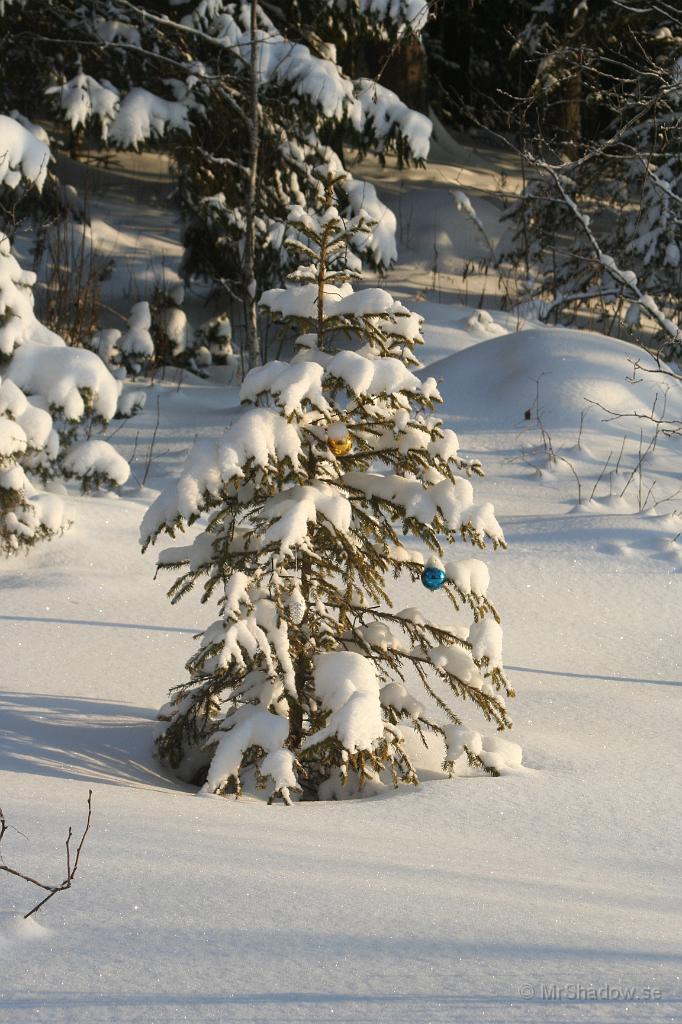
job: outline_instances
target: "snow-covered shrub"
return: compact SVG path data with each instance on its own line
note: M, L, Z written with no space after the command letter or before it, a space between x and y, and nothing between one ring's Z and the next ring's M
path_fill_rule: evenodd
M119 354L118 344L123 332L115 328L105 328L94 332L86 342L86 347L97 353L104 363L110 366L114 366L118 360Z
M126 330L111 329L96 331L88 341L88 347L99 354L117 376L129 375L133 377L152 372L157 368L167 366L185 367L201 375L212 362L210 351L202 344L201 336L194 334L182 305L184 297L184 286L179 284L169 289L157 285L150 301L136 302L131 309Z
M182 308L184 297L184 286L179 284L169 290L157 288L152 300L152 317L156 356L157 360L163 364L168 364L189 358L192 340L192 334L186 314Z
M231 320L228 313L223 312L200 325L195 334L195 344L199 350L204 349L208 351L211 361L219 365L231 365L236 359L238 363L238 357L234 350Z
M150 304L146 301L141 301L134 304L129 315L127 330L115 341L116 351L112 349L112 353L129 374L137 375L153 367L156 353L151 331L152 319Z
M218 617L204 632L187 665L189 676L160 713L159 756L184 778L217 795L260 787L270 799L330 798L378 791L386 785L418 781L400 726L436 733L444 744L444 762L455 773L477 767L494 775L519 766L520 749L464 729L453 699L464 699L499 729L510 727L503 694L513 694L503 671L500 621L488 596L489 570L480 559L453 560L443 547L456 541L506 546L491 504L476 505L470 475L482 472L479 463L460 457L457 437L433 412L440 399L435 379L417 377L415 349L421 342L421 320L380 287L353 291L357 262L348 263L350 237L372 229L359 218L345 223L333 201L339 181L327 166L321 168L325 199L316 211L291 208L289 248L300 265L285 287L264 293L261 304L299 341L292 362L273 361L250 371L241 386L242 412L219 438L196 441L177 480L168 485L146 512L141 529L143 546L196 524L189 543L160 552L159 567L180 572L168 593L174 602L203 580L203 600L217 599ZM402 575L416 588L414 605L420 603L421 585L441 587L445 607L468 610L472 625L440 625L416 608L392 609L388 581Z
M151 332L154 342L156 364L160 366L174 365L187 368L202 376L212 361L210 351L200 343L200 339L192 330L185 312L182 307L186 291L181 283L170 288L157 287L151 300Z
M24 464L27 459L43 455L54 457L58 449L58 442L49 413L30 403L21 389L9 379L0 379L0 552L10 555L40 540L52 537L66 526L63 504L56 495L36 492L25 472Z
M79 481L83 492L95 490L105 487L120 486L126 482L130 474L129 464L116 450L111 444L101 439L84 439L71 443L60 460L61 475L67 479L75 479Z
M36 281L35 272L23 270L16 259L12 254L9 239L0 237L0 361L5 362L11 357L17 347L27 341L34 341L47 347L63 345L63 341L39 321L34 313L33 287Z
M60 500L54 495L37 495L31 476L46 481L55 477L79 478L83 488L120 485L128 478L129 466L107 442L88 438L93 429L106 424L115 414L121 387L95 352L67 347L63 339L43 325L35 315L33 299L34 273L21 270L7 238L0 239L0 373L2 377L2 506L3 510L2 549L7 552L57 532L64 524Z
M114 487L125 483L129 475L129 466L108 442L89 440L92 430L104 427L115 415L121 387L99 357L88 350L71 348L64 345L46 346L38 341L25 341L15 350L5 374L39 405L49 411L59 438L59 448L55 456L48 452L39 453L29 463L31 469L44 480L60 477L77 478L83 490L93 490L102 487Z

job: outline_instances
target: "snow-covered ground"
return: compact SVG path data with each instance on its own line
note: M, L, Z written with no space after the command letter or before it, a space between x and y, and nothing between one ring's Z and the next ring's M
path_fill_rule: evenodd
M266 807L254 801L199 797L164 774L151 756L153 718L212 613L192 598L172 608L164 595L164 578L154 580L154 554L139 555L138 528L143 511L196 436L217 436L236 411L237 390L185 377L150 388L144 413L122 425L111 441L132 461L133 477L120 497L70 499L73 527L61 538L0 567L0 627L5 655L0 706L0 806L16 829L3 839L5 861L61 882L67 826L83 827L88 787L93 789L93 820L74 888L55 898L30 922L20 920L35 896L28 884L2 874L0 908L0 1021L93 1024L322 1021L394 1024L545 1021L655 1024L682 1019L680 967L680 568L682 556L679 442L660 437L639 470L641 420L614 419L592 404L578 439L581 415L589 398L618 413L650 409L652 381L626 383L639 352L625 343L579 332L535 329L503 314L427 301L417 307L427 319L424 361L442 382L447 424L459 432L464 453L482 458L487 474L476 496L493 500L510 548L489 555L493 598L503 617L506 662L518 693L511 714L528 770L499 778L442 779L434 769L419 787L363 801ZM436 599L405 585L395 598L408 606ZM668 394L668 413L682 417L680 387ZM404 296L421 288L403 268ZM474 171L450 168L453 179Z
M509 229L502 217L507 205L520 193L523 182L520 164L513 154L490 149L480 142L457 141L432 113L434 132L427 168L398 168L392 160L383 165L375 158L367 157L352 172L377 187L383 200L397 217L399 261L386 275L384 281L398 298L414 302L431 301L437 305L458 302L472 307L497 308L503 295L515 296L517 289L515 275L507 268L501 273L491 265L491 246L495 246ZM483 232L457 203L457 192L467 198L479 220ZM510 321L518 324L517 316Z

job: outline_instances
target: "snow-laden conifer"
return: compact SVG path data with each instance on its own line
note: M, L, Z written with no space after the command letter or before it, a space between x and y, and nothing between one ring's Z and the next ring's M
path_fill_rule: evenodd
M27 459L56 448L56 439L49 413L33 405L20 388L10 380L0 378L0 553L11 554L29 546L41 539L48 539L64 527L65 521L62 503L56 495L38 494L27 476L22 463Z
M197 0L153 6L118 0L94 0L86 5L69 0L55 4L26 0L5 12L0 51L17 106L48 117L58 116L69 127L71 155L76 156L80 140L121 148L164 146L171 152L178 175L178 195L186 220L184 269L188 276L206 277L228 296L251 297L251 276L245 272L248 261L259 289L283 280L287 267L282 241L288 206L295 201L311 202L316 185L310 170L322 160L343 162L345 149L376 152L382 159L393 150L401 161L422 163L428 155L431 135L430 118L411 108L381 82L367 77L392 55L396 61L403 40L420 35L431 9L426 0L287 2L272 5L224 0ZM372 184L346 177L345 203L355 214L364 208L377 222L376 233L364 239L366 261L384 269L396 259L396 217L381 202ZM370 43L380 46L374 61L370 55Z
M509 726L504 696L511 693L501 662L501 628L488 595L488 569L479 559L453 560L448 546L457 540L503 548L505 539L490 504L476 505L470 477L481 472L479 463L460 457L457 437L433 412L439 396L434 378L420 379L414 371L422 321L381 288L352 289L360 270L348 247L352 236L369 228L360 218L345 223L333 202L338 178L325 166L317 171L324 183L324 202L316 212L292 207L288 245L300 264L285 288L266 291L261 304L286 328L296 331L296 354L289 362L275 361L250 371L241 388L243 411L219 438L196 441L177 480L167 486L148 510L142 524L142 545L199 523L191 543L160 552L159 566L182 571L168 592L175 602L201 580L204 601L217 600L219 617L205 630L188 664L189 675L160 714L159 756L184 778L203 784L205 792L221 794L255 784L288 802L294 794L323 798L374 790L387 782L417 782L417 773L405 747L400 723L406 720L418 733L437 732L445 741L445 762L454 769L476 764L494 774L519 760L517 745L488 740L462 724L459 705L463 699L501 730ZM437 625L415 607L395 609L390 601L390 579L406 577L417 590L425 567L444 575L443 602L471 611L472 627Z
M123 484L129 476L129 466L108 442L89 436L94 427L105 425L115 414L121 387L95 352L67 347L63 339L44 325L35 315L33 289L37 275L20 267L7 236L0 237L0 553L12 553L61 531L67 523L62 501L53 493L44 493L36 481L44 482L57 476L78 479L84 489ZM6 150L3 186L8 191L42 189L43 173L50 158L49 147L12 118L0 117L0 151Z

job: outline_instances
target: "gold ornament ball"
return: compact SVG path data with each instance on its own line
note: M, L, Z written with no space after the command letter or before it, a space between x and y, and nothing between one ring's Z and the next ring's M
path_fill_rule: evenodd
M334 456L341 456L349 454L351 452L353 445L351 435L347 434L339 438L340 437L330 437L327 442L329 449Z

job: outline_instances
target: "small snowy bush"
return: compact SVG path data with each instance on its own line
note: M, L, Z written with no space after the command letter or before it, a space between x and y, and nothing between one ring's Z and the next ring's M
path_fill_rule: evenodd
M49 413L29 402L22 390L10 380L0 378L0 552L9 554L31 545L38 540L50 538L66 526L62 502L56 495L36 493L23 467L25 460L42 454L55 455L58 444Z
M127 328L115 342L116 348L111 353L128 373L135 375L151 368L155 358L155 347L151 332L152 320L150 304L144 300L134 304L129 315Z
M158 366L173 365L187 368L198 375L205 375L205 368L211 365L212 360L210 351L201 344L201 339L193 332L183 307L185 292L183 284L178 284L171 288L157 287L151 302L152 323L151 330L155 348L155 359Z
M139 301L132 306L125 331L111 329L96 331L88 341L88 347L99 355L118 377L143 375L163 366L177 366L187 368L198 374L203 374L212 361L211 351L202 344L203 339L199 332L193 332L182 304L184 297L184 286L180 284L169 290L161 287L156 288L150 301Z
M128 479L128 465L108 442L82 436L107 423L116 412L121 387L95 352L67 347L63 340L35 317L32 290L36 275L22 270L12 251L7 237L0 240L0 455L0 549L6 554L58 533L65 525L62 501L54 494L42 494L32 478L45 482L56 477L77 478L83 489L120 485Z
M230 317L227 313L221 313L200 325L195 334L195 344L198 352L206 351L211 362L221 365L232 365L235 371L239 363L239 356L235 353L232 338L232 329Z

